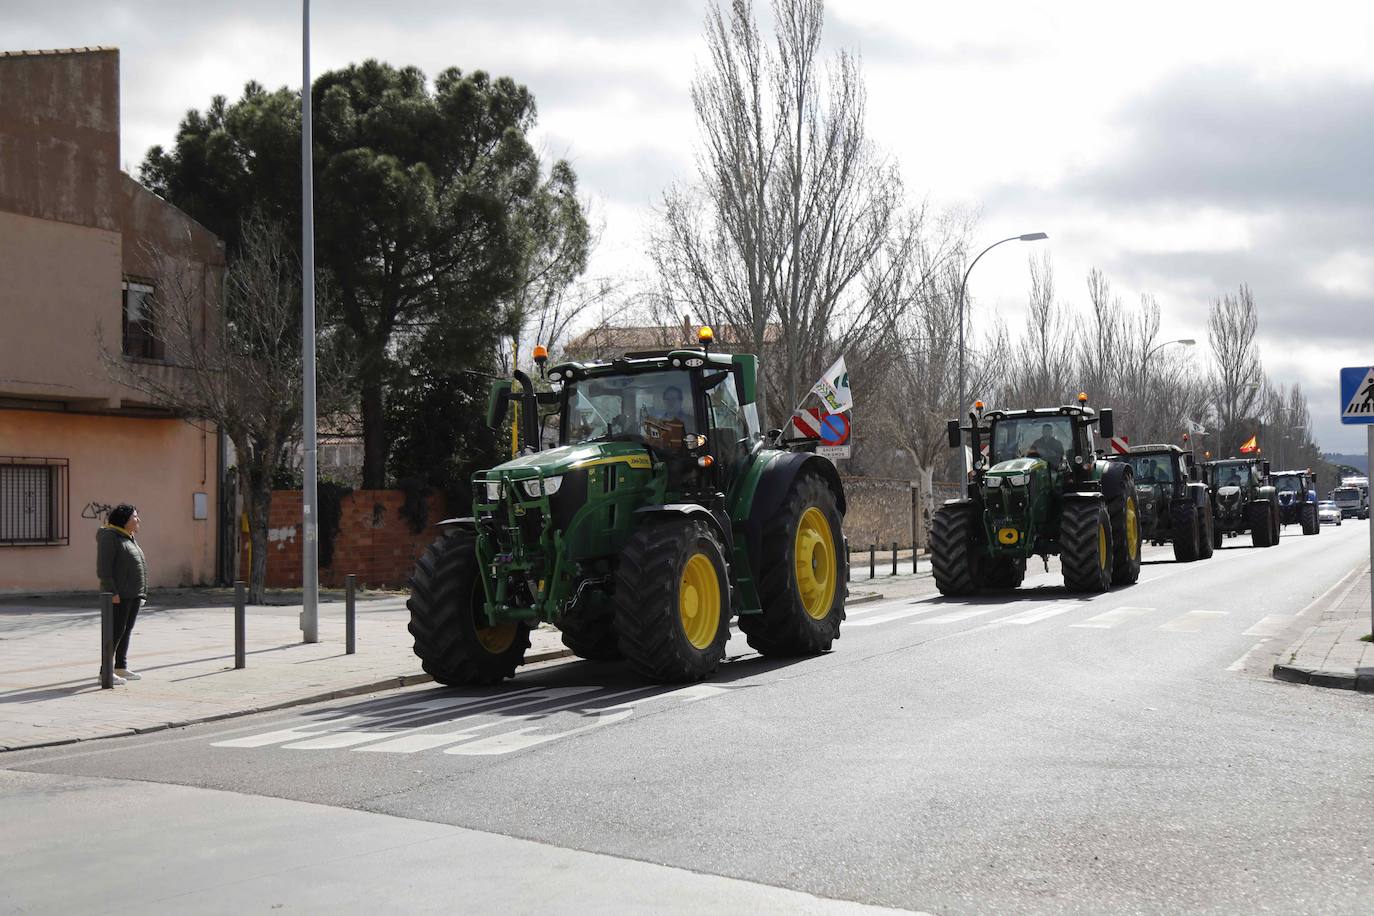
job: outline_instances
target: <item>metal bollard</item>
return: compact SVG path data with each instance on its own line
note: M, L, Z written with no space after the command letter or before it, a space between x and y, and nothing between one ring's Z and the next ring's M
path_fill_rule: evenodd
M101 592L101 612L102 616L101 625L101 649L102 659L100 669L100 688L105 689L112 689L114 685L113 680L113 654L114 650L113 625L113 594L108 592Z
M235 658L234 669L244 669L246 665L246 616L245 583L241 580L235 580L235 609L234 626Z
M870 581L875 578L875 545L870 544Z
M346 627L345 648L345 654L356 654L356 601L355 597L357 576L349 573L346 577L346 587L345 620Z
M918 553L917 547L913 544L912 567L912 574L915 575L918 571L917 565Z
M892 575L895 576L898 574L898 558L897 556L898 546L897 542L892 542Z

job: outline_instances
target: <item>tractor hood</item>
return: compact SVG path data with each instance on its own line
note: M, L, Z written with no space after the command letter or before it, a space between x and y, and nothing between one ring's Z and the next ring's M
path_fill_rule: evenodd
M1046 462L1037 458L1022 457L997 463L986 472L988 477L1009 478L1032 473L1047 468ZM1017 481L1008 481L1008 482L1016 485Z
M1240 487L1236 485L1227 485L1220 487L1217 491L1217 495L1221 498L1228 501L1238 498L1240 491Z
M649 469L653 464L647 448L642 444L624 441L587 443L563 446L520 456L485 471L478 476L488 479L503 477L513 480L533 479L540 476L550 477L600 464L625 462L636 468Z

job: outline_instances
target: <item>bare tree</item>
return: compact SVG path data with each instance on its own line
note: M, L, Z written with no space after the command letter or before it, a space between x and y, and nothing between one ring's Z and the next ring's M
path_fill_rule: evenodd
M1254 418L1261 403L1264 375L1258 347L1255 340L1258 324L1257 312L1252 293L1247 285L1242 284L1236 295L1229 294L1212 302L1209 313L1209 341L1214 361L1213 394L1218 426L1217 457L1226 457L1249 435L1241 436L1242 422Z
M302 407L300 266L279 227L252 219L244 226L239 257L225 272L222 296L207 279L203 266L167 251L150 248L143 253L154 274L155 296L149 306L151 323L164 347L164 366L130 362L101 342L102 358L110 377L190 420L215 424L231 439L237 455L236 474L249 519L252 554L249 601L262 604L264 596L273 470L291 461L291 444L300 432ZM321 411L326 414L340 404L339 371L332 356L335 351L326 335L319 345L318 396Z
M665 312L696 315L710 323L736 328L760 354L776 328L764 369L763 396L770 410L787 413L833 356L893 325L893 303L872 301L873 284L863 282L864 273L880 256L900 210L901 184L895 166L877 152L865 131L866 91L857 58L840 50L824 69L819 58L824 6L822 0L773 0L775 35L770 47L760 34L750 0L733 0L727 8L713 7L705 19L708 62L693 81L692 98L701 131L696 186L670 188L651 245Z

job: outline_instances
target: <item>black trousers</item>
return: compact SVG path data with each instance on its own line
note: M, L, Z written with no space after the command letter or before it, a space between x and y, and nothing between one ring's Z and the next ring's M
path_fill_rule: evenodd
M120 596L120 602L113 604L113 636L115 641L114 668L127 669L127 657L131 636L142 600L138 597Z

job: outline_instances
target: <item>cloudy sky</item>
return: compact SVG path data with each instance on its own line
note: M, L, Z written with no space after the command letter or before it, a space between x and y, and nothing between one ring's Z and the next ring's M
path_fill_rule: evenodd
M1265 367L1277 381L1302 381L1311 400L1318 442L1329 451L1363 450L1363 430L1338 425L1337 367L1374 361L1374 3L1021 3L925 3L890 0L830 0L826 40L861 52L870 94L870 131L900 165L910 192L940 206L977 209L979 240L1047 231L1062 298L1083 302L1083 274L1099 266L1128 301L1151 292L1164 306L1165 336L1205 338L1206 303L1246 282L1256 294ZM695 132L687 89L701 53L702 0L315 1L312 28L315 72L372 57L435 72L452 65L510 76L531 87L540 108L539 141L551 155L570 157L606 225L595 269L606 273L643 270L642 238L664 186L690 176ZM236 97L249 78L274 86L300 81L300 5L278 0L24 3L4 0L4 50L114 44L122 50L123 159L132 173L153 143L171 144L180 116L219 93ZM971 281L977 321L993 312L1018 322L1027 291L1026 246L1008 244L983 259Z

